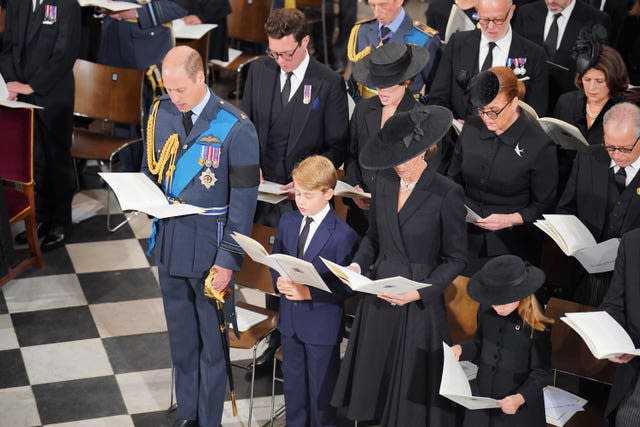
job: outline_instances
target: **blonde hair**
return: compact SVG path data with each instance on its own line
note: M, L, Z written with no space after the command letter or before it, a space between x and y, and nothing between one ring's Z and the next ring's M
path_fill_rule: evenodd
M531 333L531 337L533 337L534 330L543 331L546 329L545 324L554 324L554 319L548 317L543 314L542 309L535 295L532 294L520 300L518 307L518 313L523 320L525 324L529 325L532 329Z
M330 160L323 156L319 155L313 155L300 162L294 169L291 174L294 181L299 185L308 190L319 190L324 191L335 188L338 179L336 170Z

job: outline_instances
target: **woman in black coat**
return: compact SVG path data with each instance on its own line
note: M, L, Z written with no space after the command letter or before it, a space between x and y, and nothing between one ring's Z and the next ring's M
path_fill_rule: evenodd
M535 264L539 256L538 233L530 223L541 217L542 212L552 212L555 202L558 169L555 146L548 136L535 124L531 123L519 110L518 101L524 94L524 86L508 67L494 67L477 75L471 83L471 100L480 115L467 120L460 135L448 174L465 189L465 204L482 218L468 225L469 259L465 275L473 274L492 257L505 254L516 254Z
M440 106L429 106L398 114L389 119L374 141L367 145L359 156L364 168L380 170L376 179L369 229L356 254L351 268L369 275L374 279L402 276L431 286L401 294L364 295L358 308L332 401L336 407L347 406L347 417L354 420L376 421L385 427L430 426L434 427L455 425L455 413L453 405L438 394L443 362L442 341L451 342L442 292L463 269L466 261L466 238L465 213L462 189L433 170L423 159L434 151L434 146L450 128L452 117L451 112Z
M374 187L375 172L360 168L358 156L361 150L384 125L388 119L397 112L409 111L421 105L413 96L409 89L413 79L425 66L430 58L427 49L414 45L409 45L396 41L390 41L354 65L353 74L356 80L372 87L378 88L378 95L373 97L361 100L356 106L349 125L349 147L345 163L345 172L344 181L366 192L370 192ZM360 236L364 236L368 227L368 212L370 205L370 199L352 199L347 216L346 221Z

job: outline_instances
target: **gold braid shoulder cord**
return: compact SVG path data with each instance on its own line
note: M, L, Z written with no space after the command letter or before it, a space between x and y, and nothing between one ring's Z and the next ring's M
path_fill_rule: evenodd
M179 147L179 141L178 134L174 133L169 136L162 149L159 159L155 159L155 145L154 143L156 119L160 101L156 100L153 105L147 124L146 142L147 148L147 165L149 170L153 175L157 175L157 183L161 185L165 168L168 161L169 165L166 171L166 183L165 188L169 191L171 190L172 180L175 169L176 158Z
M352 29L349 36L347 51L349 60L354 63L359 61L364 57L370 54L372 50L371 46L367 46L361 51L356 53L357 36L361 25L361 23L357 23Z

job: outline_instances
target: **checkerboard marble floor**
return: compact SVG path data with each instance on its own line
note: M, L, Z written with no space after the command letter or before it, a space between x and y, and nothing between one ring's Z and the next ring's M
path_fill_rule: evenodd
M167 333L156 269L145 253L151 223L145 215L139 215L115 233L107 232L104 208L95 215L77 224L66 246L45 254L46 268L33 270L4 286L0 292L0 427L60 426L71 427L154 427L171 426L175 413L167 414L171 398L171 363ZM238 418L231 415L230 402L226 402L222 425L232 427L247 426L250 378L243 368L234 368L239 414ZM270 416L271 375L257 377L255 391L254 426L265 424ZM106 189L84 190L76 199L74 210L76 216L89 205L104 206ZM232 360L244 366L250 361L250 352L232 350ZM284 402L280 393L276 400L276 408ZM120 213L115 219L123 219Z

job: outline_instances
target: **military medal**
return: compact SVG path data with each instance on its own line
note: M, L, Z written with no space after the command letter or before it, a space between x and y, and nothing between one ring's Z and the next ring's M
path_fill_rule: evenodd
M312 86L310 85L304 85L303 90L303 103L306 105L310 103L311 101L311 94Z
M46 4L45 6L44 4L45 10L43 24L50 25L55 23L57 19L57 6L55 5Z
M637 195L640 196L640 187L637 187L636 192Z
M207 167L200 175L199 179L203 186L207 189L212 188L210 187L214 186L217 181L217 179L215 175L211 169Z

